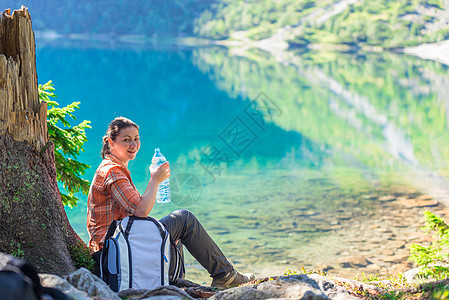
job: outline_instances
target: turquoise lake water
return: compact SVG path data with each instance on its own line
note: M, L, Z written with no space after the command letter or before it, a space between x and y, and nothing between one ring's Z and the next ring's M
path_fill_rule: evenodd
M159 147L171 164L173 202L154 207L151 215L159 218L177 208L187 208L194 212L231 260L240 266L286 264L297 266L306 259L294 249L331 233L326 226L339 225L337 221L328 218L344 210L373 210L375 206L370 195L399 194L408 189L418 193L429 193L446 200L444 192L448 185L449 139L449 68L438 63L394 53L359 54L349 53L295 53L294 59L280 63L264 52L254 51L246 57L232 56L227 49L216 47L185 47L169 45L144 45L104 44L67 41L50 42L36 40L38 83L53 81L61 106L81 100L80 109L75 112L79 120L90 119L92 128L87 131L88 141L80 160L92 166L84 177L90 181L99 163L102 138L110 121L117 116L126 116L140 125L141 148L137 158L128 165L137 188L143 192L149 179L149 168L155 147ZM77 208L66 210L71 224L84 240L88 240L85 224L87 196L79 195L80 201Z

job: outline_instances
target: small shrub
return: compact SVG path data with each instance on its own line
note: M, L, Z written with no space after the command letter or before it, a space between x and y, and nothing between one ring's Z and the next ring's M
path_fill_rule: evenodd
M94 265L95 263L91 256L88 248L83 242L79 241L78 241L73 244L69 246L69 251L72 259L77 270L78 269L82 267L87 269L91 271L91 273L94 269Z
M423 268L420 274L426 278L434 279L437 280L447 278L449 275L449 267L447 267L449 260L449 226L440 215L439 217L428 211L424 212L426 224L423 229L428 232L435 232L434 239L429 246L425 246L418 244L412 244L410 251L411 255L410 259Z

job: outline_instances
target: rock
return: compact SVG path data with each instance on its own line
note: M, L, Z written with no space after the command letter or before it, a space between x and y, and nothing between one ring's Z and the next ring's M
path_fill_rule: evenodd
M391 274L395 274L402 273L409 267L405 264L396 264L391 268L390 269Z
M383 196L377 199L382 202L387 202L392 201L396 199L397 198L391 195L385 195L387 196Z
M348 300L357 299L349 294L347 290L336 284L325 277L317 274L313 274L309 276L309 277L317 281L322 291L331 299L337 300L341 300L348 299Z
M377 271L381 270L381 267L379 265L375 264L371 264L366 267L366 269L370 271Z
M425 243L429 243L433 242L434 238L430 235L425 235L427 236L424 236L415 241L416 243L420 244Z
M343 228L343 226L339 225L332 225L331 228L333 230L339 230Z
M435 200L416 200L416 202L415 206L418 207L422 207L437 206L438 204L439 203Z
M403 233L402 232L402 236L407 242L408 240L408 242L417 240L421 238L422 236L422 234L417 234L414 230L413 232Z
M448 216L449 214L449 208L445 207L438 207L440 208L435 208L435 210L433 212L437 215L444 216ZM441 202L444 203L448 203L449 201L449 200L446 200L446 202Z
M179 296L167 295L159 295L157 296L152 296L145 298L138 298L139 300L142 299L159 300L178 300L193 299L191 298L187 298Z
M410 255L408 254L396 254L398 255L386 256L381 259L386 262L393 263L400 263L406 261Z
M202 286L196 283L183 279L178 279L175 285L167 286L161 286L151 290L145 289L129 289L121 291L117 293L120 298L125 299L133 300L138 299L163 299L167 300L172 299L183 299L204 298L208 298L212 296L218 292L217 290L209 286Z
M151 290L145 289L128 289L118 292L117 295L122 299L128 299L137 298L141 296Z
M315 226L315 228L316 230L325 232L333 230L333 226L331 226L324 224L319 225Z
M393 247L392 248L397 250L398 249L403 249L405 246L406 242L402 240L396 240L394 241L388 242L389 247Z
M422 279L419 273L422 271L423 271L424 267L421 266L421 267L414 268L407 271L403 272L403 276L409 284L417 284L422 283ZM439 264L433 265L434 264L429 265L430 267L435 266L439 266L449 268L449 264L445 264L441 263L443 264Z
M346 213L344 214L335 215L337 216L335 217L339 220L350 220L352 218L352 214L350 213Z
M184 291L179 288L175 286L170 285L168 286L161 286L157 288L148 291L141 296L136 299L150 299L171 300L178 300L193 299L191 296Z
M70 284L67 280L60 277L56 275L50 274L39 274L42 286L47 287L54 288L59 290L65 294L71 299L78 300L88 300L90 299L86 293L78 290Z
M143 299L160 300L185 300L186 298L178 296L168 295L159 295L157 296L152 296L145 298L137 298L138 300ZM190 299L192 298L188 298L186 299ZM130 299L128 300L132 300L134 299Z
M438 204L439 203L435 200L428 200L410 199L406 199L402 200L398 200L397 203L401 204L407 207L418 207L416 208L424 207L437 206Z
M419 273L423 270L420 268L413 268L413 269L406 271L402 274L405 279L406 279L407 283L414 284L412 283L416 283L416 281L418 278Z
M340 285L343 285L354 293L360 293L358 292L366 293L366 292L372 295L381 295L388 291L387 290L370 284L366 284L358 281L344 278L340 277L334 277L333 280L334 281ZM342 299L344 298L339 298Z
M362 256L351 256L347 257L342 257L337 260L337 261L342 267L347 268L362 267L366 267L370 262L366 260L366 258Z
M394 255L394 251L391 249L387 249L380 251L380 254L384 256L390 256Z
M210 300L229 300L248 299L246 300L255 299L262 299L279 298L278 293L270 291L262 290L248 286L244 286L242 287L234 288L223 291L218 293L210 298Z
M116 293L111 290L106 284L106 283L86 269L84 268L80 268L65 277L69 283L79 290L86 292L89 297L95 297L108 299L115 300L120 300Z
M326 272L330 270L334 269L334 267L330 265L326 264L320 264L316 265L314 269L318 270L322 270L322 271Z
M295 217L309 217L313 216L318 215L318 212L311 210L307 210L309 211L303 211L295 212L293 213Z
M203 286L185 279L178 279L175 284L176 287L180 288L189 294L191 297L196 298L209 298L218 292L218 290L210 286Z
M433 196L431 195L421 195L416 198L418 200L432 200L433 198Z
M239 287L226 290L218 293L209 299L214 300L249 299L268 299L273 298L296 299L312 299L316 300L333 299L341 300L346 299L357 299L349 294L345 289L337 285L326 278L317 274L307 275L302 274L300 275L295 275L280 277L276 280L266 281L255 285Z

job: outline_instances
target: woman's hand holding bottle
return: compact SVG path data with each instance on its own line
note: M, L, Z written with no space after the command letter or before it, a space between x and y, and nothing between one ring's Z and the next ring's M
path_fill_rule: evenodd
M151 167L150 166L151 179L149 180L155 180L155 181L158 185L165 181L166 179L170 177L170 168L169 163L170 162L166 161L157 168L156 170Z

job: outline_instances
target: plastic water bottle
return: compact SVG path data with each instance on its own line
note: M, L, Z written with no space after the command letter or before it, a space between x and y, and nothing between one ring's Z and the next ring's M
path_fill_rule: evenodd
M169 178L165 180L159 185L156 198L157 203L167 203L171 201L171 194L170 189ZM165 161L166 163L166 158L162 155L159 148L155 148L155 153L152 159L152 163L150 167L151 172L155 172L161 164L162 165Z

